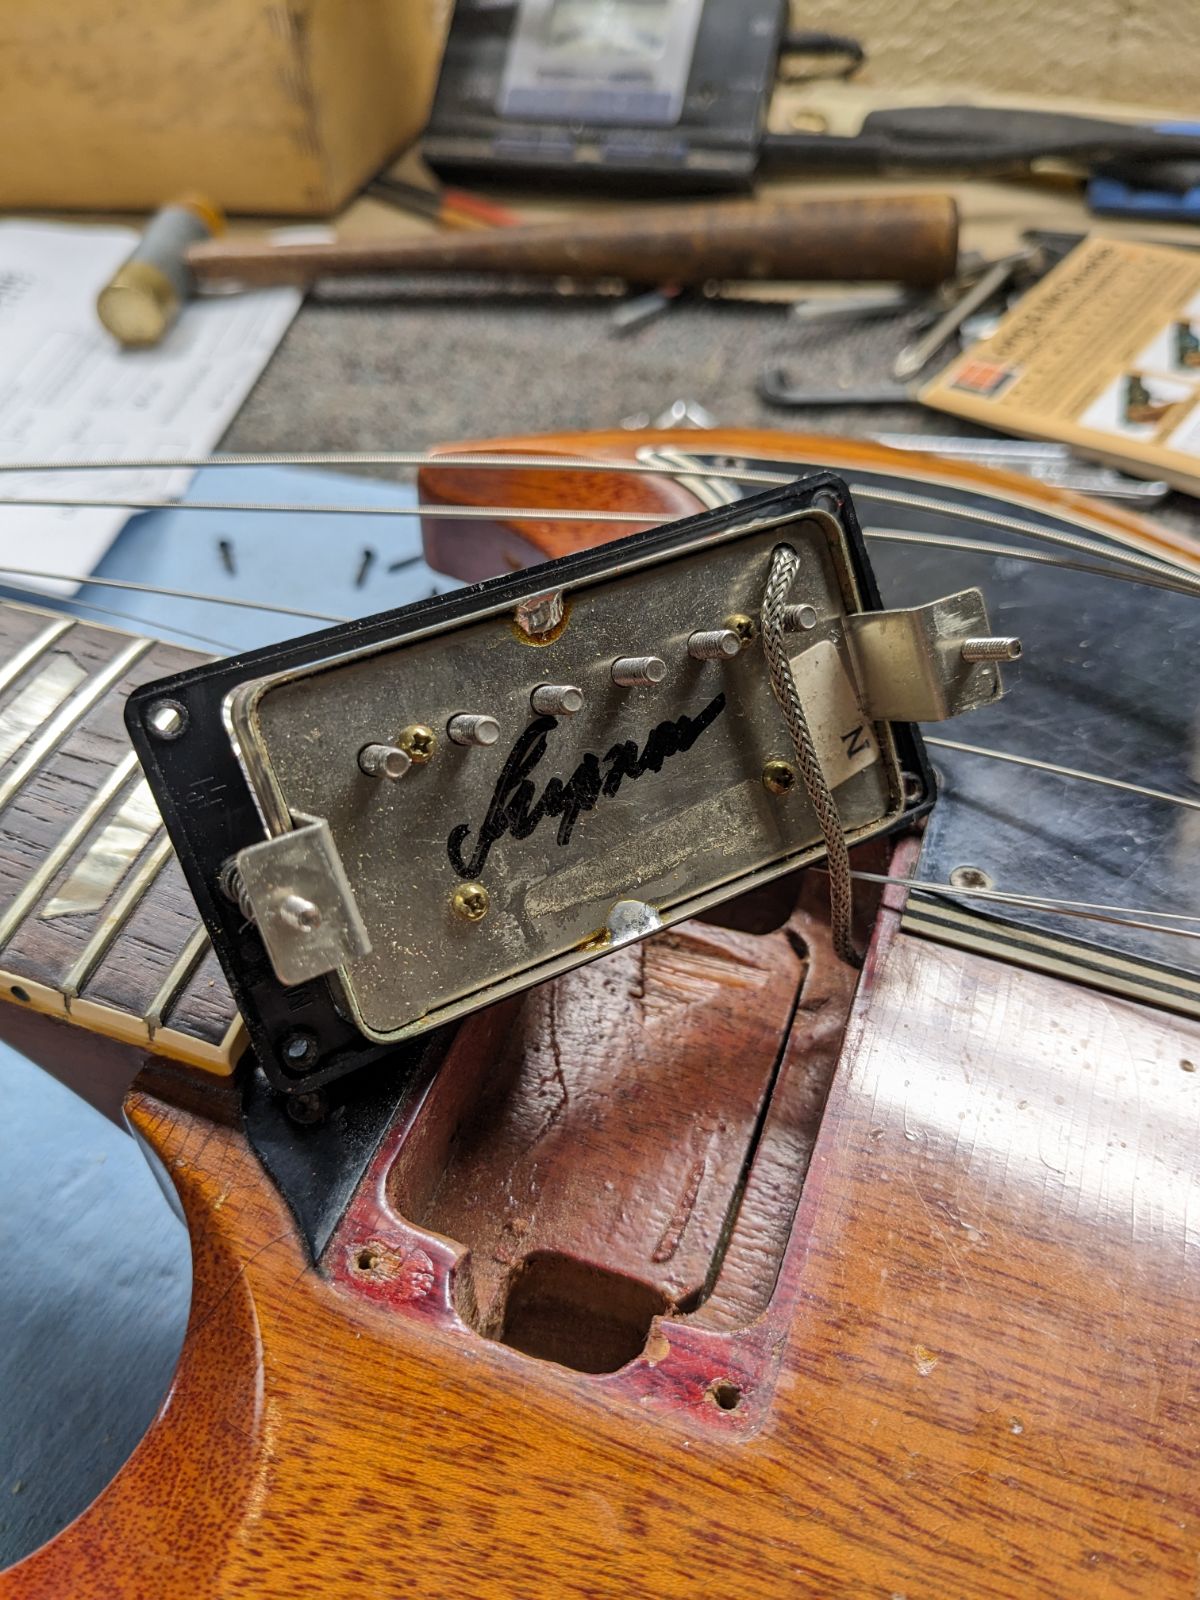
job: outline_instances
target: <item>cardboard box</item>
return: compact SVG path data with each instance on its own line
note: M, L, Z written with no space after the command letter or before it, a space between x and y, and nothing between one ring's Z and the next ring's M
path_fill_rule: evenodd
M183 191L201 192L229 211L326 216L420 132L432 98L449 9L447 0L108 0L59 0L41 4L0 5L0 59L4 64L5 93L0 99L0 208L17 209L150 210Z

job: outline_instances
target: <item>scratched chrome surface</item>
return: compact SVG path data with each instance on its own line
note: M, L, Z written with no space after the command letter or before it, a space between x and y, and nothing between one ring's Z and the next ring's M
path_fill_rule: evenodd
M648 901L667 924L815 852L820 830L800 785L784 798L769 795L760 779L765 761L792 753L758 640L731 661L693 662L685 647L692 631L720 626L731 612L759 613L771 551L784 537L799 551L803 567L792 596L815 606L819 624L797 639L797 650L826 641L846 660L841 621L846 604L827 517L753 531L702 553L672 556L639 573L606 577L572 592L566 628L549 645L530 645L504 614L260 688L232 709L243 750L253 743L286 807L327 818L372 940L373 951L343 971L345 993L364 1031L386 1037L496 997L588 958L616 900ZM509 754L533 721L529 693L542 682L577 684L586 697L579 715L549 720L543 757L527 775L538 798L552 776L567 782L586 751L600 758L627 740L643 752L657 725L685 716L695 720L723 694L725 706L687 749L621 785L580 815L564 844L556 817L548 816L523 840L506 831L478 862L479 833ZM900 778L886 729L873 730L879 758L848 776L835 792L845 826L860 835L875 831L899 810ZM391 785L359 774L357 752L417 721L439 730L434 760ZM491 748L456 747L443 733L451 714L486 711L501 722L501 739ZM625 690L610 684L609 667L616 656L659 654L669 667L662 684ZM483 882L491 895L488 915L473 925L454 916L450 896L467 877ZM464 824L457 871L447 841Z

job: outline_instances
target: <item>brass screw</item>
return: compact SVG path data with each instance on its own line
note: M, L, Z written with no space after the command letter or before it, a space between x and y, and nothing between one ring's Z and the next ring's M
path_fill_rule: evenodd
M466 921L473 923L481 921L487 914L490 902L490 896L485 886L478 882L469 882L461 885L455 890L451 898L452 908L456 915Z
M765 763L762 771L761 780L765 788L772 794L781 795L788 793L795 785L797 778L796 770L790 763L780 758L772 758Z
M743 645L750 644L758 635L758 625L751 616L741 613L736 613L725 618L724 627L736 633Z
M396 746L409 756L412 763L420 765L429 763L436 751L437 739L432 727L421 724L412 724L403 728L396 738Z

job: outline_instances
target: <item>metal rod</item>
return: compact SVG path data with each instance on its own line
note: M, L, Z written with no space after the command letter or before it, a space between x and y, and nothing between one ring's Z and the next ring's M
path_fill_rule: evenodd
M1033 564L1041 564L1177 593L1192 595L1198 593L1185 574L1158 577L1145 573L1127 571L1029 550L1023 547L995 544L989 541L877 528L864 529L864 537L874 541L904 544L925 545L1014 559Z
M58 580L147 594L162 597L208 603L249 610L333 623L343 623L353 619L342 616L277 605L272 603L144 584L132 581L108 579L91 575L0 565L0 576L10 575L41 580Z
M1200 929L1187 929L1141 920L1147 917L1175 915L1179 920L1192 922L1200 920L1181 913L1162 913L1127 907L1093 908L1091 903L1012 894L997 890L960 888L952 884L856 870L851 875L858 880L902 887L952 898L978 898L999 903L1016 905L1053 914L1100 922L1200 941ZM1103 914L1107 911L1121 913L1117 915Z
M937 512L950 512L966 521L980 522L1044 542L1122 562L1136 568L1171 575L1186 571L1181 565L1171 564L1127 550L1112 551L1087 539L1000 514L982 512L970 507L904 491L882 491L867 485L850 484L851 493L857 498L872 501L884 501L918 510ZM1196 589L1200 593L1200 579L1196 579Z
M640 461L490 453L438 453L426 451L380 451L376 452L270 452L128 460L113 458L68 462L43 460L0 462L0 473L53 473L94 471L199 469L205 467L432 465L471 468L521 468L678 476L681 469ZM135 509L196 506L204 509L229 510L417 515L453 514L442 507L317 507L254 503L209 505L166 499L132 503L125 501L0 499L0 503L44 505L85 505ZM1075 538L1021 520L978 511L958 503L855 484L850 487L859 498L894 501L914 508L945 511L1055 543ZM715 467L698 463L686 476L777 486L792 482L798 473ZM462 508L493 515L547 517L551 511L525 508ZM1154 564L1157 560L1096 545L1091 551L1115 560L1128 559ZM597 513L576 513L577 519L639 521L637 513ZM554 509L555 519L571 520L571 514Z
M1195 810L1200 812L1200 800L1146 786L1060 765L1031 757L1024 756L939 737L925 736L926 745L963 752L1042 771L1076 780L1080 780L1133 793L1156 800Z

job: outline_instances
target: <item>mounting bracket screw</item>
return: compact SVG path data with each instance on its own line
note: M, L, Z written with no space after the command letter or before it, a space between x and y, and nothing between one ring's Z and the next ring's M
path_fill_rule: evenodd
M279 1049L283 1063L288 1069L297 1071L315 1064L318 1057L318 1043L315 1035L306 1029L295 1029L286 1034L281 1041Z
M758 626L754 618L746 614L740 613L733 613L724 620L724 627L737 635L743 646L753 642L758 633Z
M468 922L475 923L481 921L487 914L490 903L489 892L483 884L478 882L469 882L460 885L451 895L451 905L455 915Z
M793 789L797 780L796 769L788 762L779 758L772 758L767 761L762 769L761 780L768 792L775 795L785 795Z
M413 764L422 765L428 763L432 758L437 748L437 737L432 728L423 724L412 724L403 728L397 736L395 745L407 756Z

